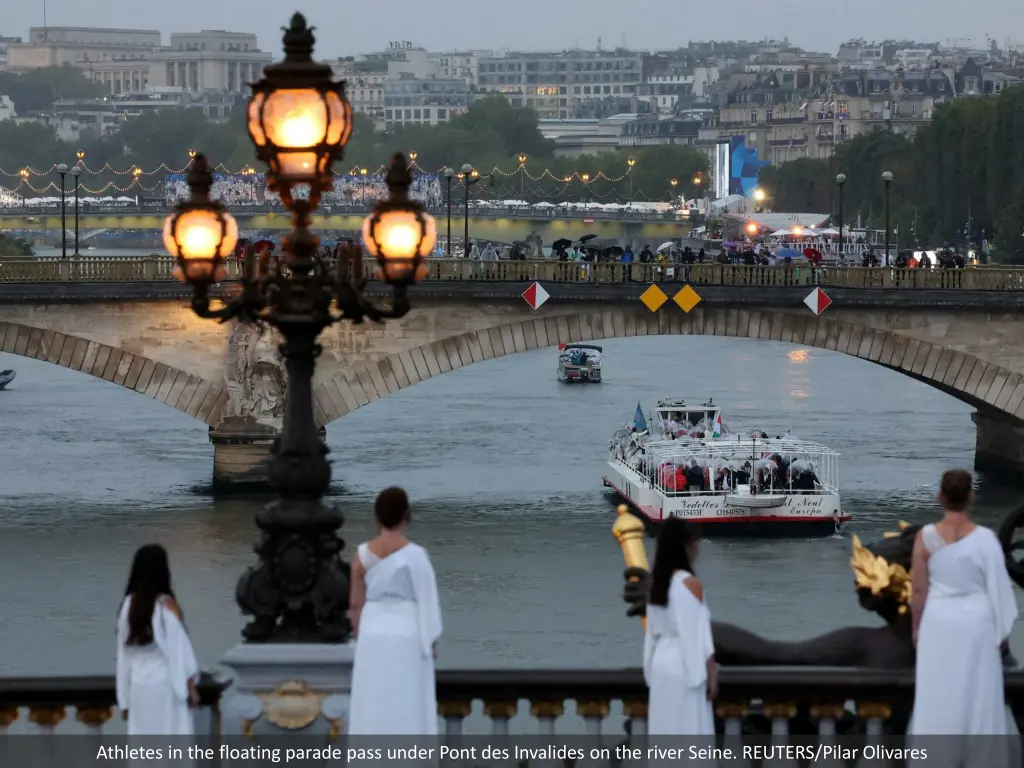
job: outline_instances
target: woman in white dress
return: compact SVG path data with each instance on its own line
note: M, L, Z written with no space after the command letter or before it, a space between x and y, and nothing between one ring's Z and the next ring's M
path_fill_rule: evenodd
M915 735L978 736L1006 735L1016 732L1007 716L1001 655L1019 612L1005 563L1005 555L993 531L975 524L968 514L972 485L972 475L964 470L949 470L943 475L938 498L944 509L943 520L920 529L914 545L912 567L912 611L914 640L917 651L914 711L909 732ZM980 739L960 747L987 750L970 761L962 754L953 755L951 744L942 748L954 764L997 766L1004 764L1004 755L988 754L1007 745L1008 739Z
M355 654L348 733L354 735L436 735L438 730L434 659L436 642L442 634L442 619L435 574L427 551L406 538L404 532L411 519L409 500L403 489L389 488L380 493L375 503L375 516L380 530L376 538L359 546L351 574L350 615L357 640Z
M173 592L167 554L161 545L152 544L141 547L135 554L124 599L119 612L117 631L116 693L118 705L127 720L128 735L148 736L193 735L194 727L190 706L199 706L199 697L196 685L199 678L199 668Z
M651 735L714 735L714 718L711 701L717 696L718 682L709 612L704 600L703 586L693 573L693 564L698 554L697 530L680 518L669 518L664 523L657 542L647 614L648 623L645 637L643 669L649 692L648 730Z

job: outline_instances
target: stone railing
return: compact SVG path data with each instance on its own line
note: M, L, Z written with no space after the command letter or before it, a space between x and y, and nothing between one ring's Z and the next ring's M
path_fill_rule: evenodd
M427 281L475 281L496 282L537 281L552 283L592 284L645 284L655 282L718 286L755 287L817 286L854 289L1016 291L1024 289L1024 268L1000 267L970 267L962 269L919 269L844 267L774 266L742 266L707 264L667 267L652 264L590 263L545 261L475 261L460 259L430 259ZM0 257L0 283L113 282L172 281L173 260L167 256L154 255L150 257L87 256L64 259L50 257L38 258ZM231 259L227 265L227 279L238 279L240 264ZM363 272L368 275L374 275L375 261L367 258Z
M477 733L508 734L510 721L517 720L516 732L544 735L585 733L594 736L608 735L611 747L622 740L622 734L642 735L647 732L647 689L639 669L601 670L441 670L436 674L440 733L448 737ZM720 692L715 704L718 732L727 736L752 735L830 737L843 734L876 737L904 732L913 701L913 670L799 667L724 667L720 674ZM113 718L116 703L113 677L0 678L0 735L28 722L27 732L49 733L68 718L68 710L74 708L74 719L91 730L103 729ZM203 725L203 732L236 736L239 732L221 719L222 695L229 684L206 674L200 686L203 708L211 715ZM1017 715L1024 707L1024 669L1005 672L1007 701ZM533 726L518 727L518 721L526 716L534 721ZM469 720L481 721L483 728L466 727Z

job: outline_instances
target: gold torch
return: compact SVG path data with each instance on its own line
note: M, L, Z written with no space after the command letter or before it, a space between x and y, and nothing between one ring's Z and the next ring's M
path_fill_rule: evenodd
M644 545L644 526L641 520L631 514L626 504L624 504L617 507L618 517L613 527L612 531L622 550L625 562L627 567L636 567L649 570L647 555ZM641 617L641 623L646 632L646 617Z

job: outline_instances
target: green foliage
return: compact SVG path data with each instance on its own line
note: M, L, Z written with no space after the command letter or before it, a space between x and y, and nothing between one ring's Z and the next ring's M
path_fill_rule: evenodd
M17 238L0 233L0 257L5 256L31 256L34 252L31 243L23 239Z
M830 160L799 160L777 168L767 167L761 171L760 183L769 193L775 211L837 211L835 176L841 172L848 178L844 188L844 220L848 225L858 221L877 229L884 226L885 190L880 174L889 170L895 178L891 186L890 214L892 227L898 230L901 247L963 242L969 219L971 226L970 238L974 243L996 231L999 255L1018 253L1024 259L1024 243L1020 242L1024 219L1024 86L1017 86L990 98L959 99L938 108L931 122L919 130L911 140L898 133L880 132L862 135L840 144Z
M0 72L0 94L9 96L19 114L36 111L50 111L54 101L64 98L89 98L101 96L107 91L103 86L88 79L81 70L69 64L57 67L45 67L32 70L24 74L15 74Z

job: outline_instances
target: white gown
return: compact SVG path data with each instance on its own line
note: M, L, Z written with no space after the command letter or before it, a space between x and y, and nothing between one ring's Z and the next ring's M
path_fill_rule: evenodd
M433 647L442 633L442 619L435 574L428 553L421 546L411 543L382 559L375 556L365 543L359 546L357 555L365 568L366 602L361 612L355 653L348 733L352 735L437 735L438 724Z
M709 611L706 605L697 599L683 582L693 574L681 570L672 576L667 607L648 605L647 611L648 627L645 635L643 670L649 693L648 731L651 736L672 735L699 735L710 736L714 734L714 717L711 703L707 697L707 662L714 654Z
M929 589L918 633L914 709L909 732L917 736L988 736L1017 734L1005 702L1000 644L1008 638L1019 613L1002 549L993 531L980 526L957 542L946 543L932 524L922 529L922 540L928 552ZM943 747L943 761L953 765L984 765L989 768L1007 765L1009 739L962 739L955 748L951 743Z
M199 676L198 664L186 630L178 617L159 600L154 609L152 623L154 642L146 646L125 645L129 635L128 616L131 596L125 599L118 621L117 642L116 690L118 707L128 711L127 731L129 736L191 736L194 732L193 716L189 706L188 681Z

